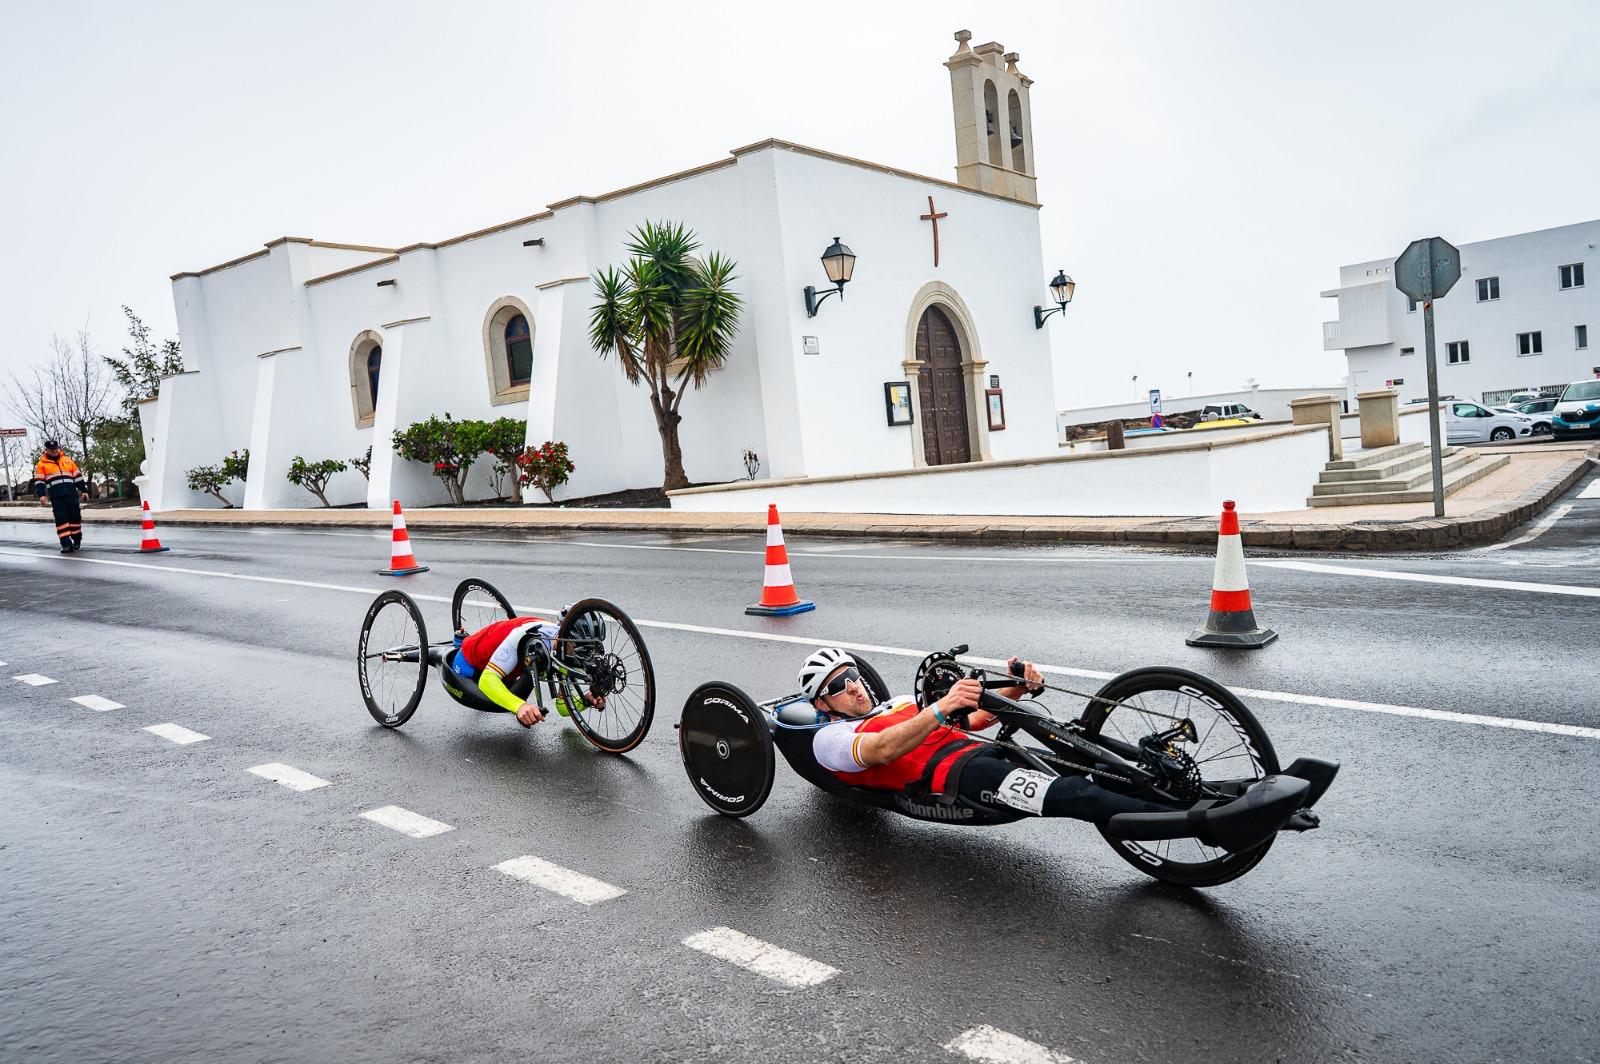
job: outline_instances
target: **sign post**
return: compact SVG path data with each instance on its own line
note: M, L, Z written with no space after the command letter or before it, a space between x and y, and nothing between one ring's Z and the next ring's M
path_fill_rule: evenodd
M1402 293L1423 304L1424 320L1434 512L1435 517L1444 517L1444 498L1435 336L1433 301L1445 295L1460 277L1460 256L1458 250L1441 237L1414 240L1394 263L1395 285Z
M1160 389L1149 389L1149 404L1151 415L1152 428L1164 428L1163 408Z
M3 465L5 477L8 501L15 501L15 484L9 457L9 438L14 437L25 437L27 433L26 428L5 428L0 430L0 461Z

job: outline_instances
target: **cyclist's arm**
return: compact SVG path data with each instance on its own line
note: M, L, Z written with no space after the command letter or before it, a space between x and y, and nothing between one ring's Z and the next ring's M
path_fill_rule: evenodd
M855 759L864 766L869 767L887 764L911 752L939 726L933 707L920 710L915 716L879 731L861 734L856 745Z
M477 681L480 691L495 704L514 714L521 709L523 702L506 687L501 674L495 666L491 665L484 669Z

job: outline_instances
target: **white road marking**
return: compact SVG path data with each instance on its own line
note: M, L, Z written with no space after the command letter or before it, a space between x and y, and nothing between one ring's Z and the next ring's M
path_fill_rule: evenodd
M1239 689L1239 693L1270 700L1434 720L1594 739L1600 739L1600 729L1509 718L1504 718L1417 707L1394 705L1278 691ZM641 627L806 646L833 645L849 650L921 659L928 654L927 650L826 639L820 635L800 636L634 618ZM75 564L101 564L369 595L376 595L382 588L350 586L282 578L202 570L75 556ZM1328 570L1401 579L1419 579L1430 582L1486 584L1490 586L1546 590L1557 585L1516 583L1509 581L1470 581L1465 578L1431 577L1420 574L1400 574L1303 562L1259 561L1252 564L1319 571ZM1110 679L1115 673L1039 663L1042 672L1100 680ZM559 611L554 607L513 604L520 613L556 615ZM967 661L993 667L1004 667L1004 660L966 656ZM448 604L448 597L412 593L413 599ZM1574 588L1573 591L1600 597L1600 589Z
M125 708L123 704L111 700L98 695L85 695L72 698L69 700L79 705L92 710L102 712Z
M173 723L164 723L144 728L145 730L179 745L187 745L208 740L210 737Z
M1558 507L1530 528L1528 532L1518 538L1476 548L1469 553L1480 553L1515 547L1535 540L1573 509L1575 505L1569 503Z
M42 675L36 674L24 674L13 677L17 681L36 687L57 683L58 681Z
M1050 1050L1043 1046L991 1026L983 1025L965 1031L943 1047L948 1050L984 1064L1073 1064L1073 1058Z
M275 782L292 790L303 792L328 786L329 782L304 771L282 763L268 763L247 769L248 772L264 779Z
M390 805L364 812L360 816L373 822L400 832L414 838L425 838L453 830L452 826L421 815L397 806Z
M1600 499L1600 478L1596 478L1589 483L1577 497L1580 499Z
M1489 589L1600 598L1600 588L1558 584L1500 580L1361 568L1320 563L1285 560L1263 560L1252 565L1309 572L1447 585L1477 587Z
M529 855L510 859L493 867L508 875L557 894L584 905L592 905L621 896L628 892L621 888Z
M792 988L798 988L817 985L838 974L838 970L754 938L733 929L719 926L690 936L682 941L684 945L745 969Z

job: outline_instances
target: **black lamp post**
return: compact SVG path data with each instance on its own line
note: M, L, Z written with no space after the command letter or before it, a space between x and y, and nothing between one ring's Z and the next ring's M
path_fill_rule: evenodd
M1036 329L1042 328L1045 320L1052 315L1063 312L1074 296L1075 282L1062 271L1058 271L1056 277L1049 282L1049 287L1057 307L1048 311L1037 305L1033 308Z
M841 298L844 287L851 279L856 257L849 247L843 245L836 235L832 245L827 248L821 257L827 278L835 287L819 292L813 285L803 289L808 317L815 317L820 303L830 295L839 294Z

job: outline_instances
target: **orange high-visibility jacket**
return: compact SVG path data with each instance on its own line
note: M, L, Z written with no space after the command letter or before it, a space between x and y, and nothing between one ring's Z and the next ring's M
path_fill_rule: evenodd
M78 466L70 456L63 453L56 460L42 455L34 472L38 497L74 494L85 490L84 482Z

